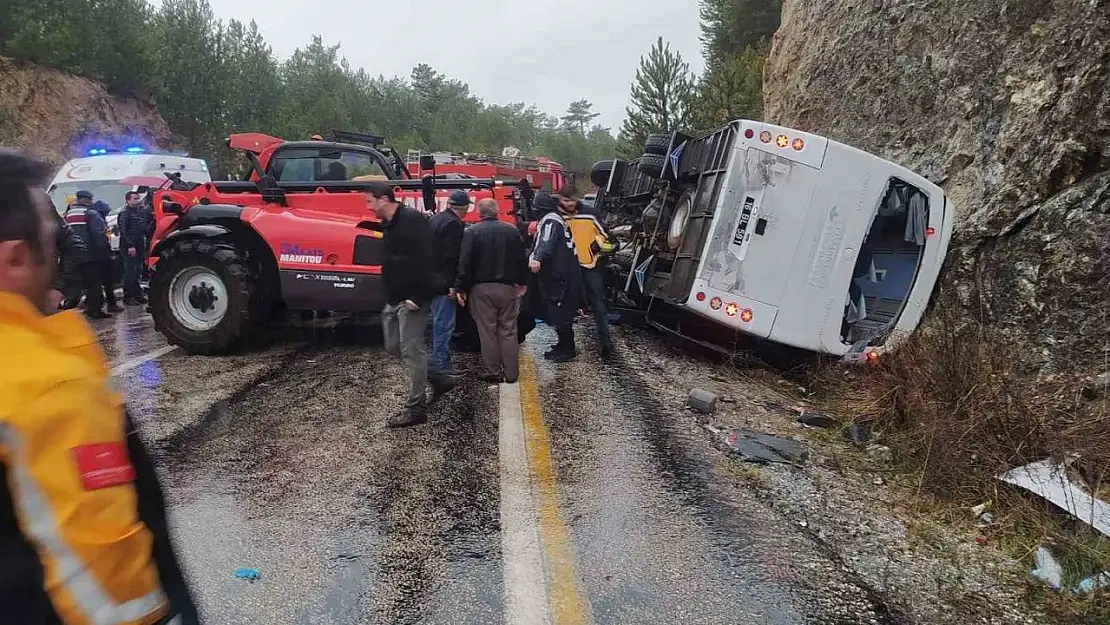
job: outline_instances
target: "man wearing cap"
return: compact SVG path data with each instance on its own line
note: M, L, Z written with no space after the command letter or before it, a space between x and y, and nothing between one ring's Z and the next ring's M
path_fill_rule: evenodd
M455 284L464 229L463 217L469 212L471 202L468 194L462 190L455 190L450 195L446 209L434 215L430 222L433 234L434 266L439 294L434 297L431 303L431 314L433 326L431 351L428 363L429 373L454 375L450 354L450 343L455 327L456 316L455 301Z
M84 252L81 258L81 277L86 296L85 315L92 319L101 319L109 317L103 310L105 288L103 266L111 257L110 245L106 231L106 224L100 213L93 208L93 194L85 189L77 192L75 201L67 208L65 219ZM67 294L67 302L76 305L74 298Z

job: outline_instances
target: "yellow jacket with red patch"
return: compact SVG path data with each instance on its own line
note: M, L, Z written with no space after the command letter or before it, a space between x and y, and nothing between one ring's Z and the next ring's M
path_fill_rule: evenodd
M0 292L0 460L18 527L37 553L43 573L45 591L62 623L85 625L133 624L148 625L158 622L169 611L152 554L152 536L139 518L134 469L128 457L122 398L110 388L108 366L91 329L76 310L44 317L23 298Z
M592 215L579 214L566 217L566 221L573 240L579 263L584 268L591 269L595 267L601 255L612 252L615 248L610 241L604 228L598 219Z

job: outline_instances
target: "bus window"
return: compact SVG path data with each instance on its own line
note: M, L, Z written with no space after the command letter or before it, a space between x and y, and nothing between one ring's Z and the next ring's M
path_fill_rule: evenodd
M842 327L842 340L847 343L868 342L872 344L881 344L885 336L896 323L915 282L925 248L929 209L928 196L917 188L897 178L891 178L860 249L853 272Z

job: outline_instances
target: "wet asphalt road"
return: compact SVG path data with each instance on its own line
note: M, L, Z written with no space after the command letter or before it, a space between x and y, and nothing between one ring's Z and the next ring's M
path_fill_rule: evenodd
M533 479L532 493L550 493L554 510L502 510L502 473L511 469L499 455L499 431L505 425L504 388L469 379L433 406L430 425L402 431L387 430L383 424L403 403L403 372L381 350L373 328L338 336L323 330L273 338L232 357L199 357L168 349L145 313L135 309L95 325L131 407L154 451L168 499L177 545L208 623L521 623L520 614L505 614L506 572L526 567L529 554L503 549L503 522L518 525L523 517L539 538L545 583L540 601L544 606L571 605L538 623L848 624L901 622L797 527L744 489L725 459L691 418L656 401L651 374L635 364L636 353L651 346L623 329L617 332L619 356L605 365L595 359L588 335L578 335L583 355L573 363L553 366L540 356L554 338L542 324L526 343L529 363L520 383L529 465L520 468ZM543 437L529 427L527 397L534 397ZM252 583L234 577L237 567L258 568L262 579ZM455 356L459 369L474 369L474 355ZM565 534L568 560L558 564L559 536ZM552 472L546 478L542 460L549 455Z

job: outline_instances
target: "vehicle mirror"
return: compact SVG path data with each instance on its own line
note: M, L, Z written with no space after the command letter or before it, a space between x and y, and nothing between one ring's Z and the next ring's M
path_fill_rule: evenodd
M433 169L436 163L434 155L421 155L419 161L420 169L424 170Z

